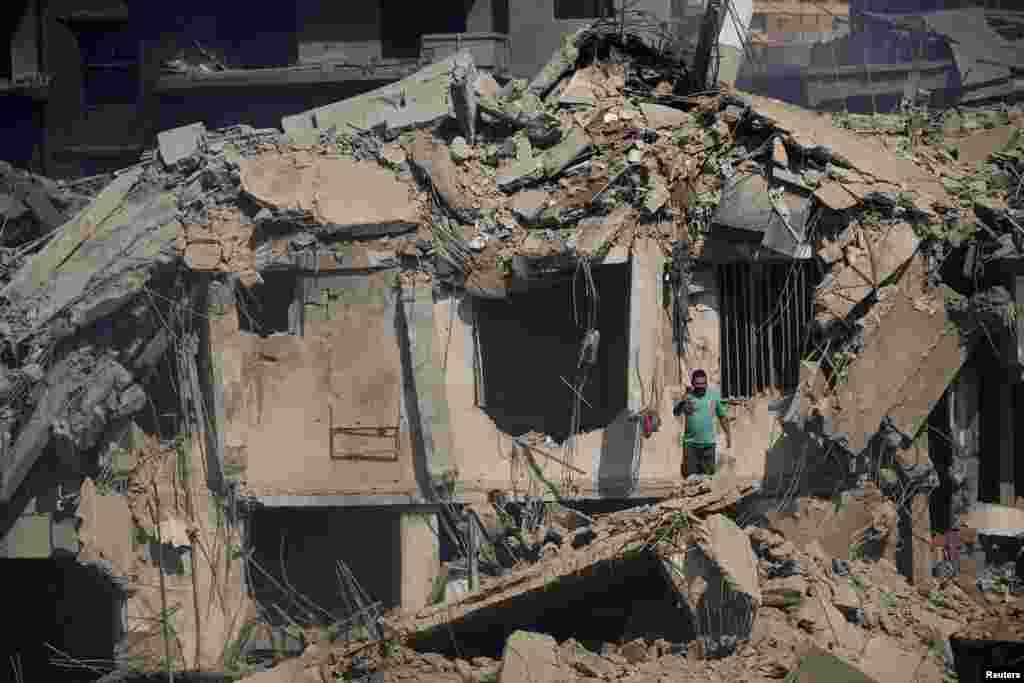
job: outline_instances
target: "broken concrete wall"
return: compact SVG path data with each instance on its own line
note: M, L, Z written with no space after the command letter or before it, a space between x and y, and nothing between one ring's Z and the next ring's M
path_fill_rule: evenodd
M322 275L323 283L303 289L306 310L303 336L280 334L264 338L235 329L222 337L215 329L212 341L224 378L226 438L229 459L245 461L245 489L256 495L323 495L368 492L418 496L402 403L399 340L395 325L395 299L387 275Z

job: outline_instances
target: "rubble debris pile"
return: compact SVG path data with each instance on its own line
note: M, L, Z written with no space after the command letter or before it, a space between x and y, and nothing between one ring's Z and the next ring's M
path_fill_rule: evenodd
M585 272L641 238L653 240L670 261L663 294L678 352L686 353L694 263L813 262L822 270L799 388L774 405L788 436L805 445L790 496L876 487L886 497L857 541L880 544L938 484L935 468L906 456L931 410L976 343L1014 330L1016 303L994 270L1024 258L1021 112L1006 110L992 125L1013 130L976 138L950 113L940 119L906 111L895 126L843 116L830 118L728 89L690 94L688 85L700 80L674 57L609 19L571 33L534 80L499 84L463 51L393 84L282 120L283 131L241 125L210 131L198 123L163 132L137 165L107 176L62 185L0 164L0 361L1 531L6 533L30 502L25 483L48 457L74 465L79 480L98 475L99 466L161 385L174 386L187 432L208 431L205 395L216 374L205 355L208 292L255 291L272 272L393 271L395 288L424 283L498 300L556 273ZM833 669L834 659L876 681L937 680L952 666L946 641L968 618L1006 615L953 580L905 582L888 560L831 557L817 544L786 540L777 525L741 526L729 516L757 488L724 476L685 481L677 496L651 507L614 514L523 546L508 574L481 577L479 588L414 613L387 615L388 635L376 640L308 648L301 661L278 665L281 676L313 675L371 656L392 680L570 680L632 676L634 680L731 680ZM606 647L538 633L521 605L615 573L621 561L666 580L648 599L673 602L669 629L647 628L641 609L615 618L623 637ZM486 633L495 656L464 660L410 650L444 650L469 632ZM302 315L289 309L288 329L301 329ZM385 642L394 649L389 659L374 650ZM304 291L295 309L313 305Z

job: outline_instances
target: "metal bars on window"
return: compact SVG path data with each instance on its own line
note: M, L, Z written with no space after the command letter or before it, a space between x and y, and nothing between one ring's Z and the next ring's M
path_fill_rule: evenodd
M743 263L719 265L716 272L719 296L721 385L723 398L750 398L772 387L784 392L792 391L798 385L800 362L806 346L808 326L813 316L813 284L810 263L794 262L781 264Z

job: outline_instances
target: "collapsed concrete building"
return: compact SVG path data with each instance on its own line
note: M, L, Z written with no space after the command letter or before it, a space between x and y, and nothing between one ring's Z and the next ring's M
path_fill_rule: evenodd
M750 515L791 509L809 495L837 499L836 529L844 530L843 504L867 516L850 531L877 531L878 495L893 499L903 542L887 551L916 585L932 577L932 527L945 532L978 501L1009 506L1019 491L1012 418L1020 382L1017 325L1020 198L993 177L925 147L909 159L824 117L764 98L729 92L694 96L680 64L619 36L611 21L571 33L534 80L499 84L462 51L391 86L285 118L281 130L190 126L163 132L144 160L92 185L62 185L4 168L11 236L5 237L3 465L0 482L5 558L74 557L104 570L113 595L128 581L142 626L114 625L143 641L177 604L175 651L140 653L151 661L182 659L184 668L219 666L247 619L247 592L298 619L302 611L339 621L353 610L336 588L344 565L379 606L417 612L451 582L441 558L465 541L452 509L485 508L496 490L515 501L553 500L566 505L676 497L682 452L670 414L691 369L704 366L729 402L735 443L723 456L723 472ZM980 161L1020 169L1020 112L1003 112L1018 131ZM435 607L406 630L435 634L447 610ZM615 558L607 543L563 576ZM159 571L125 579L142 549ZM708 522L710 538L734 536L732 522ZM832 554L849 556L860 542L846 535ZM202 610L199 595L220 585L222 595ZM649 432L647 415L661 416L662 428ZM762 601L755 584L744 609ZM952 449L931 434L953 435ZM513 581L508 598L528 591ZM200 575L199 558L217 560Z

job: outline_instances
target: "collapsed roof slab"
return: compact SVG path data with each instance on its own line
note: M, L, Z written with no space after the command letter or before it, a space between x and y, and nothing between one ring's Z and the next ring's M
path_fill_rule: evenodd
M321 231L333 236L358 237L403 233L415 229L419 222L418 210L408 186L397 179L395 174L372 162L310 155L304 156L270 152L241 160L239 166L243 191L261 205L280 211L295 211L312 217L320 226Z
M923 211L930 212L934 203L948 197L936 175L928 173L910 160L898 158L880 142L834 126L830 115L807 110L766 97L745 94L756 116L770 124L784 135L787 147L798 148L806 154L826 156L877 181L869 185L872 192L887 191L886 184L893 191L902 191L913 197L915 205Z
M386 138L392 138L407 130L431 127L452 116L476 114L470 100L476 97L471 84L462 83L463 97L457 99L462 105L454 108L452 94L460 85L453 76L473 69L472 55L464 50L454 55L426 67L408 77L364 94L283 118L281 128L295 140L310 143L315 142L319 130L335 127L339 133L346 134L371 130L381 130ZM467 121L460 121L466 130L472 125Z
M757 490L757 486L724 476L717 479L685 481L679 496L642 510L628 510L613 514L576 534L595 532L597 536L590 544L575 550L568 549L573 539L567 539L565 549L560 553L499 578L483 582L481 589L440 605L431 606L417 612L395 614L386 620L389 627L398 633L413 639L427 638L435 630L466 619L484 610L497 610L519 596L546 589L552 582L586 573L598 565L644 550L650 542L655 530L679 513L702 517L725 511ZM364 645L354 645L353 651Z
M141 169L134 169L117 178L86 208L62 228L56 238L27 262L1 292L10 303L7 315L18 338L23 338L47 326L60 314L69 313L71 326L65 330L65 334L114 312L129 298L144 287L155 267L173 261L173 245L179 229L176 200L172 194L147 188L143 191L135 191L144 182Z
M929 288L923 260L916 256L899 285L883 289L879 294L877 324L867 332L864 349L851 364L847 379L837 391L838 404L834 410L835 432L846 434L848 450L860 454L887 415L901 433L912 436L927 418L932 408L955 377L966 358L957 329L947 318L942 292L939 288Z

